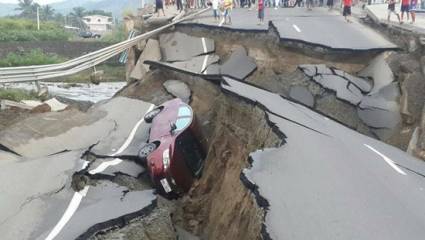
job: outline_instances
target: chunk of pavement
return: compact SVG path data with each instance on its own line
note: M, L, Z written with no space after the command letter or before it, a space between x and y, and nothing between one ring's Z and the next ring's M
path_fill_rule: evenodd
M46 104L50 106L52 112L53 111L55 112L64 110L69 106L59 101L55 98L51 98L53 99L50 99L44 102Z
M159 43L158 41L153 39L149 39L144 50L141 54L138 60L134 69L133 70L130 75L131 78L139 80L142 80L145 75L149 70L149 65L144 64L145 60L158 61L161 59L161 52L159 47Z
M150 65L154 65L159 67L163 67L174 70L175 71L179 71L194 75L198 75L205 74L207 67L218 62L220 58L216 55L212 54L213 55L204 55L196 57L193 58L187 61L179 61L170 63L166 62L158 61L146 61L146 63Z
M335 91L336 93L337 98L344 100L354 105L356 105L360 102L363 97L363 96L360 90L352 84L351 84L345 79L337 75L317 75L312 78L312 79L323 87L330 90Z
M401 93L397 83L393 83L383 88L377 93L368 95L363 98L359 105L359 108L364 109L368 108L375 109L379 109L391 111L395 112L399 112L400 110L400 106L398 102Z
M192 59L193 57L214 52L215 50L215 45L213 40L204 37L200 38L191 36L180 32L171 32L173 33L161 34L159 37L159 43L162 55L163 56L162 61L170 62L179 61L186 61Z
M367 79L361 77L357 77L352 75L348 73L338 69L334 69L334 73L346 79L357 87L364 93L369 93L372 89L373 86L372 85Z
M106 175L110 177L114 177L118 173L120 173L137 178L137 177L146 170L141 166L132 161L126 160L122 160L117 158L113 159L105 158L107 159L97 159L91 163L88 169L88 173L92 175L97 175L95 174L101 173L102 175ZM104 166L107 166L105 170Z
M94 149L98 150L98 154L104 155L109 154L114 149L119 149L126 140L134 127L151 105L151 104L138 100L122 97L118 97L107 101L98 103L85 113L72 108L68 111L46 113L29 117L15 124L0 132L0 144L23 156L32 157L39 157L54 154L66 150L71 150L87 148L97 143Z
M315 65L316 69L317 69L317 73L315 74L320 75L318 74L323 75L334 75L334 70L330 68L324 64L317 64L319 65Z
M150 214L155 207L155 197L153 190L137 191L130 191L126 188L110 182L106 181L81 191L87 191L86 196L82 199L79 207L67 224L57 236L57 239L87 239L100 231L112 228L120 225L124 222L127 222L138 217L142 217Z
M13 108L17 108L26 110L30 110L34 108L35 106L27 104L25 102L21 102L21 103L9 100L3 100L5 99L1 100L0 101L0 109L3 110ZM39 102L38 102L39 104L35 105L37 106L43 103Z
M70 185L72 176L76 171L80 171L84 165L84 161L80 158L84 150L72 151L39 158L26 158L15 155L6 155L0 151L0 167L4 171L0 176L0 191L2 194L0 208L0 231L2 231L2 235L1 239L9 240L18 239L45 239L46 235L42 238L41 235L52 230L56 223L64 213L74 193ZM47 219L42 216L49 216Z
M397 112L390 111L381 109L369 109L371 108L362 109L358 108L358 114L361 120L367 125L373 128L383 128L392 129L396 127L399 123L401 119L400 114Z
M372 79L373 79L373 88L370 93L375 93L377 92L382 88L388 85L394 81L394 75L389 65L386 61L387 57L388 57L388 53L382 53L372 60L367 67L362 70L358 73L358 76L363 77L368 77Z
M189 103L191 95L191 91L187 84L181 81L175 80L167 80L167 81L163 83L163 85L167 92L176 97L180 98L183 102L188 103Z
M317 75L317 69L316 65L305 64L303 65L299 65L298 67L303 73L309 77L313 77L313 76Z
M290 88L289 96L294 100L303 104L310 107L313 107L315 103L315 100L312 94L306 87L300 86L294 86Z
M239 80L243 80L256 70L257 66L255 61L252 57L248 56L246 51L244 47L240 46L234 49L229 58L225 63L220 66L219 70L219 74L225 76L231 77L231 78ZM216 72L217 66L211 65L206 71L207 75L216 75L215 70Z

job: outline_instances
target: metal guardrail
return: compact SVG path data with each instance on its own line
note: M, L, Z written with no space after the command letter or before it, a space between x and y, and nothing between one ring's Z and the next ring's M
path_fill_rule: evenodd
M209 8L207 8L194 13L174 21L168 24L138 36L96 51L87 54L71 60L58 64L32 66L14 67L0 68L0 83L25 82L37 81L42 80L59 77L68 76L93 67L105 61L135 45L140 41L148 38L176 24L187 20L209 10Z

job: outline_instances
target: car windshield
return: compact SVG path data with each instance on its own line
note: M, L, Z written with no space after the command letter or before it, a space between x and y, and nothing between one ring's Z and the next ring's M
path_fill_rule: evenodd
M176 124L175 122L176 127L175 131L179 131L185 128L190 124L191 120L191 118L189 117L184 117L186 118L181 118L177 119Z
M178 111L178 117L189 116L191 116L191 111L189 107L187 106L181 106Z

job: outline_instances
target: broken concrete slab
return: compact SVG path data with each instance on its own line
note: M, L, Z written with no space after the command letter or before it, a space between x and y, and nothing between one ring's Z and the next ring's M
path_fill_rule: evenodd
M233 50L230 56L227 61L223 63L220 67L220 75L227 76L235 79L242 80L246 78L257 69L256 61L252 57L248 56L245 47L239 46ZM205 70L205 74L214 74L212 69L208 68Z
M373 89L369 92L372 94L377 92L382 88L390 84L394 81L394 77L393 73L386 60L388 58L389 54L390 53L386 52L379 55L370 62L369 65L358 73L358 76L363 77L365 77L373 79Z
M354 105L356 105L360 102L363 97L363 96L360 90L352 84L345 79L340 77L341 76L333 75L317 75L312 78L312 79L319 84L325 88L333 91L336 92L336 95L338 99L344 100Z
M158 40L150 39L149 38L146 45L144 50L140 56L133 71L131 72L130 77L134 79L141 80L142 80L145 75L149 70L149 65L144 64L145 60L158 61L161 59L161 53Z
M284 145L275 149L267 149L251 154L252 168L242 171L241 178L243 182L255 196L258 205L264 209L266 213L263 226L262 237L266 239L307 239L313 236L319 239L339 238L348 239L352 238L371 239L398 239L408 235L412 239L421 239L425 231L422 226L425 221L425 214L415 214L419 211L425 213L425 208L422 203L424 198L416 189L425 188L425 180L420 174L425 173L425 163L420 161L397 149L381 142L358 133L303 106L283 98L275 98L273 93L250 86L241 82L234 82L226 79L221 86L225 90L265 109L269 122L284 140ZM403 176L383 160L382 156L389 158L399 166ZM375 230L385 228L389 225L395 226L392 232ZM412 210L411 214L407 214L406 207ZM389 215L398 217L388 218ZM352 210L347 213L347 208Z
M190 60L194 57L202 55L209 54L215 51L215 47L214 40L206 38L201 38L195 37L179 32L171 32L173 33L161 34L159 37L159 44L161 49L162 57L162 61L169 62L182 61L186 61Z
M310 107L314 107L315 103L315 100L312 94L306 87L298 86L294 86L290 88L289 97L295 101Z
M65 110L68 106L59 101L55 98L52 98L44 102L46 104L50 106L52 112L53 111L55 112Z
M209 73L207 74L204 70L209 66L213 65L219 61L219 57L213 54L211 55L206 55L195 57L188 61L182 61L170 63L166 62L158 61L147 61L144 63L154 66L159 67L163 67L175 71L183 72L192 75L208 77L213 75Z
M174 96L179 98L182 99L183 102L188 103L190 102L191 92L191 91L187 84L181 81L175 80L168 80L164 82L163 85L167 92Z
M101 173L104 176L107 176L111 178L115 177L118 173L130 176L136 178L146 170L142 166L138 164L133 161L126 160L122 160L118 158L103 158L101 159L97 159L93 162L91 162L89 167L86 172L91 175L95 175ZM104 170L102 171L100 172L100 170ZM133 155L136 156L138 155Z
M152 106L142 101L122 97L118 97L106 102L95 104L86 114L74 109L62 112L52 112L30 117L13 125L7 129L0 132L0 143L15 152L23 156L30 157L38 157L45 156L68 150L84 149L90 146L97 144L95 148L98 154L110 154L114 149L119 150L118 148L125 142L135 125L142 119L144 114Z
M2 239L8 240L19 239L38 239L39 234L43 231L51 230L63 214L69 203L74 193L70 185L73 173L82 169L85 165L85 161L81 160L82 151L71 151L45 157L31 159L20 157L15 155L15 159L4 160L4 155L0 153L0 166L4 172L0 176L0 191L2 194L0 201L0 231L3 231Z
M148 215L156 206L155 201L156 197L153 190L139 191L128 191L128 189L106 181L91 187L87 190L87 194L82 200L76 212L58 235L56 239L86 239L96 234L97 232L115 227L119 227L137 217L142 217Z

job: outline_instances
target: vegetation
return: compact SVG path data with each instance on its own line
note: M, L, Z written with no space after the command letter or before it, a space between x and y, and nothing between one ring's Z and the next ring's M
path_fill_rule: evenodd
M40 26L40 31L37 30L37 25L34 21L27 19L0 18L0 42L25 41L35 41L58 40L68 40L72 36L61 27L57 24L52 22L42 22Z
M29 52L24 52L20 54L14 53L9 53L5 58L1 59L0 60L0 67L7 67L22 66L37 65L50 64L59 63L65 61L65 59L58 56L59 55L53 54L46 54L40 49L35 49Z
M123 41L127 39L127 35L123 24L119 24L115 26L111 32L109 32L102 36L101 40L104 42L110 43L112 44L117 43Z
M125 68L123 66L119 65L102 64L102 65L95 66L97 71L102 71L104 72L102 82L110 82L125 81L126 76L125 72ZM93 73L93 69L90 69L83 71L73 75L52 80L53 81L57 82L74 83L89 83L90 81L90 74Z
M39 98L38 97L35 91L28 91L20 89L10 89L0 88L0 99L2 99L14 101L19 102L23 100L36 100Z

